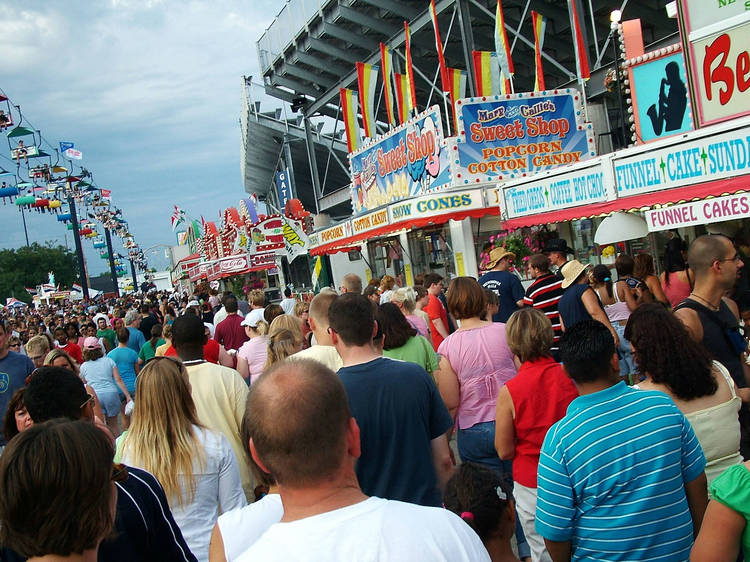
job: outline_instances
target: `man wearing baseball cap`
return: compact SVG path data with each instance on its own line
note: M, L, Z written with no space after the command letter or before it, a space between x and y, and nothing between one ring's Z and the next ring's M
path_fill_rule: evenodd
M490 254L489 271L480 277L478 281L483 288L491 290L498 295L499 303L499 311L492 316L492 321L505 323L513 312L524 305L524 290L519 278L510 271L511 266L516 257L514 253L507 250L503 247L496 247L491 250Z

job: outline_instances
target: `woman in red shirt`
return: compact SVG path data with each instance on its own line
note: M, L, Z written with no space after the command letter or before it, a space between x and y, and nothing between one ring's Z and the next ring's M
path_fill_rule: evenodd
M539 310L527 306L513 313L506 325L506 340L510 349L522 363L515 377L506 382L498 394L495 423L495 447L500 458L504 460L513 460L514 493L517 513L532 553L532 560L550 561L550 556L546 551L543 538L536 533L534 525L536 508L537 472L541 446L548 429L564 416L570 402L579 395L574 384L552 357L550 351L553 344L554 334L550 320Z

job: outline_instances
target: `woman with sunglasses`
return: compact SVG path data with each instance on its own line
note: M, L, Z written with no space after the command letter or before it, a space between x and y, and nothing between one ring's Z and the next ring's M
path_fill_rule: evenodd
M238 464L230 444L223 434L206 429L198 421L186 370L180 361L169 357L157 357L149 361L140 372L131 426L120 444L122 462L149 471L159 480L165 491L174 517L191 549L199 560L208 560L209 537L219 514L246 505L245 496L242 489Z

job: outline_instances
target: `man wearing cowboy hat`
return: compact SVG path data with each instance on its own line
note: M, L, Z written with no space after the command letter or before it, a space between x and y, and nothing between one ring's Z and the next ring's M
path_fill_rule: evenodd
M499 303L499 312L492 317L493 322L500 322L505 323L513 312L524 305L524 290L519 278L509 271L516 254L498 246L490 251L489 271L479 278L479 282L482 287L493 291L498 295Z
M561 272L563 267L568 261L567 255L574 254L574 250L567 246L567 242L563 239L559 238L555 238L548 241L544 248L544 252L548 257L552 266L557 267L557 277L560 282L563 278Z

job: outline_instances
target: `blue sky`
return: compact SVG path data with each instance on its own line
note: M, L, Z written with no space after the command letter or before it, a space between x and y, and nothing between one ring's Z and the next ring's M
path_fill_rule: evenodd
M245 196L240 173L240 136L239 123L242 75L259 75L255 43L283 5L279 0L214 0L210 2L184 2L152 0L73 0L65 2L0 0L0 86L49 142L73 141L84 156L81 164L93 173L96 185L112 190L113 204L122 209L136 240L143 249L153 245L175 243L169 220L175 203L194 216L214 220L220 211ZM64 225L48 214L26 213L30 241L66 243L74 249L72 238ZM0 206L0 247L18 247L25 244L21 216L14 205ZM107 269L90 242L83 242L90 274L94 275ZM151 265L165 266L162 250L148 255ZM0 166L9 169L10 161L0 157Z

